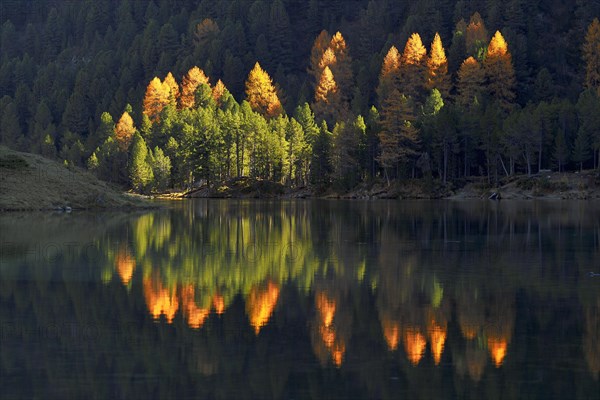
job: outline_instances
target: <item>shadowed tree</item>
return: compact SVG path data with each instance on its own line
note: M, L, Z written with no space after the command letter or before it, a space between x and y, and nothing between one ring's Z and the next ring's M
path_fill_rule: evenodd
M381 106L393 90L397 83L401 60L400 54L395 46L392 46L388 51L384 58L379 76L379 84L377 88L378 101Z
M481 102L481 94L483 93L485 78L485 73L480 63L474 57L468 57L462 64L458 72L458 76L456 86L457 92L456 101L458 105L467 110L472 108Z
M598 90L600 95L600 23L597 17L593 21L589 26L585 37L585 41L583 47L583 59L586 64L585 69L586 73L585 78L585 86L588 88L592 88Z

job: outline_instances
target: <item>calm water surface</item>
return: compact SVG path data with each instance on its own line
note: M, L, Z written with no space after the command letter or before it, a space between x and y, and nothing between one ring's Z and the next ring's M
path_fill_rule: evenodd
M3 214L0 219L0 398L190 398L229 399L286 398L425 399L482 398L581 399L600 398L600 204L596 202L389 202L201 200L171 203L163 210L146 213Z

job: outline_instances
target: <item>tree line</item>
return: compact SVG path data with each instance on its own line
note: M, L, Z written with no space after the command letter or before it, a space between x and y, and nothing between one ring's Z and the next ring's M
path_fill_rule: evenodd
M237 28L221 32L218 6L201 6L188 19L190 31L178 40L174 23L184 24L185 16L149 4L142 19L140 4L123 1L116 13L114 32L102 3L96 4L75 38L103 50L107 39L121 38L116 50L123 55L125 33L138 38L137 46L154 55L137 59L142 65L119 65L110 51L95 57L93 69L89 58L69 51L68 34L54 41L55 52L37 45L30 49L13 48L20 39L10 19L2 24L3 53L8 56L0 74L2 128L0 138L3 144L55 157L68 164L86 166L102 178L143 191L161 191L171 187L188 187L198 182L217 183L234 177L249 176L300 186L351 188L362 182L412 178L439 179L442 183L474 176L486 177L490 183L505 175L536 172L551 168L560 171L598 167L600 147L598 109L600 23L596 19L586 28L577 21L569 31L569 38L579 50L579 70L570 67L571 76L581 76L567 83L551 64L534 69L525 45L533 46L530 26L522 25L529 6L512 0L500 19L489 6L482 6L486 20L477 11L462 19L470 8L458 1L452 14L448 3L438 10L450 18L423 18L429 13L412 5L399 17L401 7L370 0L354 19L352 9L340 7L338 17L348 15L348 23L331 18L328 26L356 26L385 9L404 22L402 34L368 44L363 31L348 43L340 30L333 35L323 29L306 52L291 48L288 10L299 5L275 0L269 7L262 0L251 4L249 22L234 12L233 2L223 29L238 21ZM243 64L214 66L219 48L230 54L232 35L242 47L253 40L234 35L238 30L255 32L256 48L245 55L259 59L244 80ZM60 88L59 58L77 72L70 97L65 86ZM46 19L46 28L55 27L64 16L53 7ZM117 67L121 79L102 97L102 86L111 88L106 75ZM410 33L411 18L423 20L421 33ZM36 15L16 16L8 12L9 17L35 21ZM262 25L255 20L260 12L270 19ZM324 3L311 1L309 8L326 9ZM146 43L152 33L158 33L158 43ZM576 15L581 15L586 6L576 5ZM299 14L308 20L309 10L303 8ZM40 28L32 21L24 31ZM395 31L382 17L383 28ZM486 24L499 28L492 35ZM298 42L307 42L308 30ZM108 28L96 24L103 18ZM46 62L45 69L33 65ZM447 52L442 37L450 44Z

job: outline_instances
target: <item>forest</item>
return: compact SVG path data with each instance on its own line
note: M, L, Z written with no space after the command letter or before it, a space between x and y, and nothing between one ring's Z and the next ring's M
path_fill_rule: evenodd
M240 176L280 182L290 187L351 189L359 184L417 179L445 185L477 177L490 185L511 174L535 174L545 170L572 171L600 168L600 38L600 1L450 0L398 1L386 0L230 0L226 1L158 0L39 1L13 0L0 3L1 44L0 79L0 144L57 159L69 167L86 167L103 180L144 193L204 184L217 185Z

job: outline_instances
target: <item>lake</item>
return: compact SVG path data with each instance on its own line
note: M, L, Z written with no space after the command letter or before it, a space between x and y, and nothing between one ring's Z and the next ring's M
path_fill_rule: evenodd
M423 399L484 398L587 399L600 397L600 202L384 201L282 201L194 200L165 203L165 209L132 213L11 213L0 215L0 398L192 398L231 399L284 398Z

